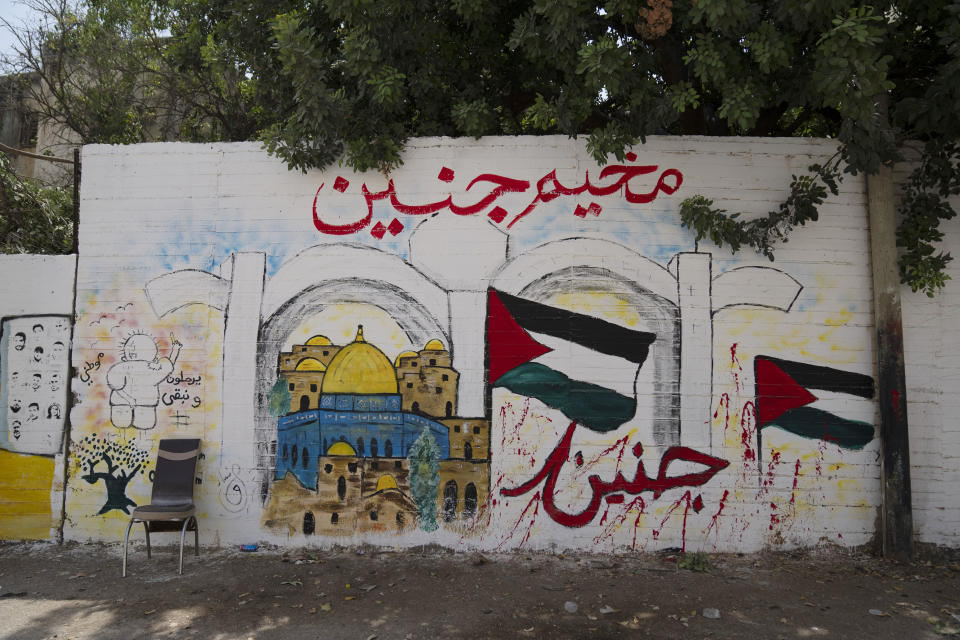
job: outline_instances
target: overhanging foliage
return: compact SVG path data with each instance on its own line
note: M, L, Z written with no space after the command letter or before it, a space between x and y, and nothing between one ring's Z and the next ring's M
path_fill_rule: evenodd
M839 158L794 179L789 200L768 218L745 222L699 198L686 201L681 222L729 247L751 246L770 258L791 227L815 220L818 205L844 173L872 172L899 159L904 140L920 141L924 151L900 208L901 273L905 283L931 294L943 286L949 255L936 252L939 221L954 214L946 199L955 192L960 161L955 143L960 137L960 0L901 0L881 6L846 0L599 0L526 0L518 3L477 0L246 0L89 0L74 8L62 0L28 0L48 16L44 28L20 31L20 55L8 69L41 73L48 98L40 101L45 116L78 132L85 142L127 142L151 140L261 140L292 168L304 170L340 162L360 171L374 168L386 172L399 165L409 137L544 134L584 135L593 158L602 163L653 134L680 134L831 137L838 141Z

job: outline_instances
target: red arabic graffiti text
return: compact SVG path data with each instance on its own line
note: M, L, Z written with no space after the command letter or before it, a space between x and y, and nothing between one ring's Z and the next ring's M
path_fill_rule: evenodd
M372 192L365 183L361 185L361 192L366 204L366 216L354 222L338 224L323 221L316 205L325 184L320 185L314 196L312 210L314 226L323 234L346 235L358 232L368 227L373 221L374 203L387 200L395 213L414 216L429 215L445 210L461 216L475 215L487 209L487 216L496 223L501 223L511 214L495 203L505 194L526 192L531 186L530 181L508 177L492 173L483 173L472 179L465 189L469 192L477 185L485 186L484 192L474 203L458 205L450 194L438 201L419 204L404 203L398 198L393 178L389 179L386 189ZM535 210L540 204L550 202L561 196L576 196L586 193L597 198L622 191L627 202L635 204L651 203L661 192L671 196L683 183L683 175L679 170L671 168L662 171L654 187L648 191L634 191L630 181L640 176L654 173L660 168L656 165L639 165L613 164L602 169L595 184L586 171L583 184L564 186L556 176L555 168L536 182L536 194L526 207L514 215L506 225L508 229ZM395 236L405 228L395 217L387 227L378 221L369 233L380 239L388 232ZM588 213L598 217L603 209L598 203L591 202L589 206L577 205L574 214L582 218ZM348 180L338 175L333 186L334 191L344 193L350 184ZM437 176L442 182L452 182L455 172L444 166ZM630 152L626 157L631 162L636 161L636 154Z
M588 480L592 494L589 504L579 513L570 513L558 507L555 502L555 492L560 471L569 458L572 439L577 423L570 423L566 431L539 471L528 481L512 489L504 488L500 490L501 495L512 497L525 494L544 482L542 497L545 512L557 523L571 528L582 527L593 521L605 497L609 504L623 503L623 493L635 495L650 491L655 499L669 489L685 486L699 486L705 484L717 473L729 465L728 461L682 446L671 447L662 455L656 478L647 477L642 460L638 460L633 480L627 480L619 470L611 481L602 481L598 475L589 475ZM699 464L707 468L703 471L672 476L667 475L669 464L678 460ZM642 454L642 445L638 443L633 446L633 454L639 458Z

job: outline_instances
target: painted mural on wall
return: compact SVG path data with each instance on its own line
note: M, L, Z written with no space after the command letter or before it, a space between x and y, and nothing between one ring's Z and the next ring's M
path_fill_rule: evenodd
M209 439L216 429L219 417L218 376L211 374L215 366L206 360L206 342L212 333L208 324L217 321L216 310L195 308L183 311L173 323L153 317L141 283L138 289L111 288L86 292L77 304L86 310L79 314L74 336L72 389L78 399L73 411L65 509L73 525L109 537L122 534L133 508L148 503L151 491L151 476L158 440L164 437L189 437L197 435ZM217 486L216 471L205 470L205 461L200 461L197 486Z
M161 437L201 437L205 454L196 489L208 530L219 540L335 544L347 539L489 548L575 546L602 550L684 548L728 550L821 541L858 544L868 539L879 488L872 467L876 447L870 334L861 321L870 306L856 277L838 285L834 263L789 258L775 265L703 246L672 222L681 195L728 186L691 152L673 150L599 167L564 142L569 157L511 156L470 151L458 162L428 146L398 175L286 174L250 150L243 157L257 165L257 188L222 167L194 166L188 204L159 187L189 170L173 164L143 190L179 210L154 252L115 261L109 243L91 235L82 243L72 385L77 392L67 505L73 537L108 537L122 530L128 510L149 498L149 462ZM103 206L124 206L130 197L98 191ZM741 180L756 168L729 168Z
M117 438L102 438L96 435L88 435L73 445L71 452L78 471L75 476L92 486L103 482L106 496L103 506L98 510L96 516L116 510L129 514L131 507L135 508L137 504L126 495L126 487L138 474L145 473L148 460L148 452L129 442L124 442Z
M61 450L67 392L68 346L70 342L70 320L61 316L31 316L4 320L0 342L0 378L3 382L0 392L0 401L3 407L3 425L6 431L5 446L9 451L46 455L53 455Z
M318 334L278 355L278 388L289 401L289 411L278 418L275 446L275 469L263 518L266 527L305 534L346 535L367 532L401 532L418 527L427 531L437 529L437 512L444 523L473 519L479 503L486 499L489 482L489 421L483 418L460 418L456 414L458 372L452 368L450 353L439 339L430 339L419 351L405 350L392 359L364 338L363 326L359 324L353 341L345 345L334 345L328 337Z
M159 384L167 380L172 372L182 346L174 336L170 337L171 351L168 357L160 357L156 341L147 334L135 333L126 338L120 348L120 360L107 371L106 380L110 390L110 419L113 426L120 429L133 428L141 430L154 429L157 421L156 409L160 401Z
M46 538L56 524L53 520L51 502L55 471L54 454L61 453L67 403L67 378L70 338L70 319L63 316L44 315L4 318L0 330L0 465L0 538Z

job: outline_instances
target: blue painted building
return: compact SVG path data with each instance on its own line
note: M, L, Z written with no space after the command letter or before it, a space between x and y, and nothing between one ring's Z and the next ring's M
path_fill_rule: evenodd
M396 369L380 350L364 341L361 327L354 342L341 349L330 363L323 378L319 409L296 412L278 418L275 480L281 480L287 472L292 472L305 487L317 489L319 457L345 451L356 457L389 458L405 458L413 444L426 428L432 434L443 460L450 457L449 433L447 427L431 419L412 413L402 411L402 397L397 391ZM331 452L331 448L338 442L349 444L348 450L341 446Z

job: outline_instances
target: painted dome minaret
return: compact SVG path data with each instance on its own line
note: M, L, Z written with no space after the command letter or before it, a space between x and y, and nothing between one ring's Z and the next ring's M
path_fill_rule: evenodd
M324 376L322 387L322 394L396 394L398 390L395 368L388 357L377 347L365 341L363 334L363 327L359 324L355 340L341 349L331 361Z

